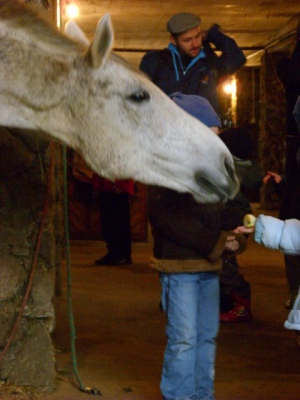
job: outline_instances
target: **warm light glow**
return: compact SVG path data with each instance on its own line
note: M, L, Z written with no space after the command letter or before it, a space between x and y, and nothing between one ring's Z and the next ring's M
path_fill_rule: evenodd
M236 96L236 89L237 91L236 85L237 81L236 81L235 77L232 77L230 82L227 81L223 86L223 90L226 94L234 96Z
M66 13L67 18L74 18L78 16L79 12L78 6L73 3L69 3L71 4L66 5L65 13Z
M60 0L57 0L57 9L56 16L57 14L57 19L56 24L57 22L57 27L59 27L60 29L61 25L61 4Z
M232 114L232 118L234 125L236 125L237 119L237 81L235 77L233 75L231 83L232 85L231 100Z
M225 85L224 83L223 90L225 93L225 94L229 94L228 95L232 93L232 84L230 83L226 83Z
M237 81L235 77L236 76L232 76L230 81L226 81L223 85L222 90L223 90L225 94L230 95L231 100L232 120L233 124L237 123L236 122L236 118L237 100Z

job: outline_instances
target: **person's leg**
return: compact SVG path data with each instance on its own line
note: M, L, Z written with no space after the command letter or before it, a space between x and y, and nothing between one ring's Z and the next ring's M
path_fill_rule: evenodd
M293 305L294 301L297 296L300 285L300 256L296 256L284 255L285 264L287 281L288 285L289 293L289 298L286 303L286 308L291 309Z
M177 274L160 274L160 279L162 287L162 305L167 317L167 325L166 329L167 343L164 356L161 383L160 387L164 400L175 400L197 399L195 392L195 377L194 373L195 363L195 353L197 337L197 328L196 328L198 308L197 300L199 287L198 282L198 274L191 274L179 273Z
M95 261L95 265L104 265L110 262L111 256L113 256L112 239L113 220L112 219L114 216L114 211L111 199L112 195L110 192L100 192L99 197L100 218L102 235L104 241L105 241L107 249L107 254L100 259Z
M167 326L166 333L168 339L164 357L161 385L161 389L164 400L214 400L214 379L215 339L218 331L219 311L219 283L218 276L213 273L196 273L192 274L160 274L162 289L162 306L167 315Z
M107 246L107 255L101 259L95 261L95 265L112 265L131 264L131 238L130 215L129 195L125 193L118 194L110 192L102 192L99 197L101 216L102 234Z
M250 283L245 280L244 276L239 273L239 266L236 257L232 257L223 260L223 268L220 275L220 287L221 291L220 298L220 303L221 309L220 318L221 322L238 322L251 321L253 317L251 311L251 294Z
M195 386L198 400L214 399L215 358L216 348L216 342L219 326L219 278L217 274L208 272L199 274L198 300L197 323L197 342L195 368Z
M114 237L115 253L118 259L130 259L131 255L131 230L130 213L130 209L129 194L125 193L116 194L115 201L116 204L115 209L115 235Z

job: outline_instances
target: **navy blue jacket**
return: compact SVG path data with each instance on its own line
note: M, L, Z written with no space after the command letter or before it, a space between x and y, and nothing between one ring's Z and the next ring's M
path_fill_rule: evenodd
M227 75L231 75L247 61L242 51L237 45L235 41L224 34L220 31L218 26L214 25L208 32L207 36L207 40L203 41L203 49L197 57L191 59L187 66L183 66L181 58L175 46L171 44L165 50L147 52L141 60L140 69L145 72L156 85L168 95L174 92L204 96L211 104L217 113L218 111L217 86L219 79ZM214 44L216 50L222 52L219 57L211 47L210 43Z

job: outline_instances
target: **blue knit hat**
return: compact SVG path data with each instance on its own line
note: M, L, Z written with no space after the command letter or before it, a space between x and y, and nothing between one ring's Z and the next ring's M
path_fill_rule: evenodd
M169 95L170 98L179 106L187 112L199 120L205 125L209 127L221 127L221 122L219 117L207 99L201 96L195 95L187 95L180 92L176 92Z

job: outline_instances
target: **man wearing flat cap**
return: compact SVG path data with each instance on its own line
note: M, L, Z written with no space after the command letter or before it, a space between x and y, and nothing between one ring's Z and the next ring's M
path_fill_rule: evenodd
M201 32L200 26L201 20L199 17L191 13L184 12L174 15L167 23L167 29L170 34L170 43L167 48L161 51L148 51L141 60L140 69L146 73L154 83L168 95L175 92L180 92L186 94L200 95L206 98L211 104L217 113L218 111L217 88L218 81L223 77L232 74L247 61L245 56L234 40L221 32L219 26L215 24L206 32ZM221 52L220 57L216 54L210 44L214 45L215 49Z

